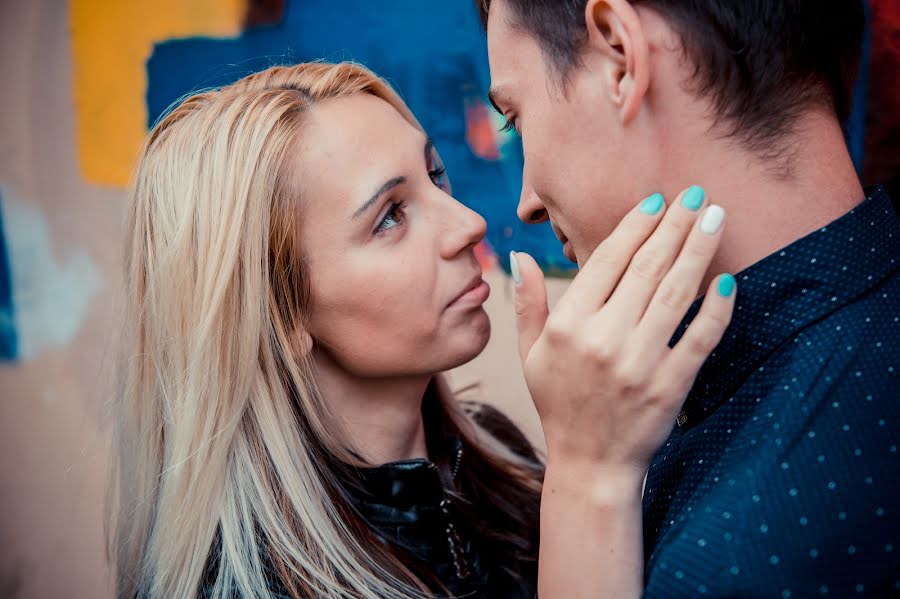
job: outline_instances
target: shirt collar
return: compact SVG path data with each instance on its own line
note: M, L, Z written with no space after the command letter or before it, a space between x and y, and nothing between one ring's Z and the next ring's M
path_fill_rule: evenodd
M781 345L810 324L851 303L897 270L900 257L900 222L887 193L880 187L867 189L868 197L844 216L765 258L737 274L738 292L733 319L722 341L701 369L678 421L680 427L688 428L696 424L736 392L739 386ZM703 297L693 305L670 343L674 345L681 337L699 310Z

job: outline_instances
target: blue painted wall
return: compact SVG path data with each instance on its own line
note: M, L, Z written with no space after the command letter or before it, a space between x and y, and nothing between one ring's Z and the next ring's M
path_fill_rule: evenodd
M400 92L436 144L448 169L457 199L484 215L488 223L488 240L506 270L509 250L529 251L548 272L570 271L573 266L562 256L560 245L548 226L525 226L518 221L515 211L521 188L522 151L518 138L502 146L499 161L478 157L466 142L466 104L485 100L489 84L486 41L472 0L433 1L417 0L348 0L329 2L288 0L281 23L252 28L236 39L222 40L202 39L172 40L157 45L147 65L149 85L147 95L150 125L174 102L190 91L227 84L249 73L276 64L300 62L317 59L360 61L390 81Z

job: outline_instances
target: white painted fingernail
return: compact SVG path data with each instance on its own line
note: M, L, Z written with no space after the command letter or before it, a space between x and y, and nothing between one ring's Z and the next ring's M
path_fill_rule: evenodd
M720 206L716 205L712 205L705 211L700 224L701 231L706 234L711 235L715 234L721 229L725 216L725 210Z
M517 259L515 251L511 251L509 256L510 258L510 269L512 277L516 286L519 286L521 283L521 276Z

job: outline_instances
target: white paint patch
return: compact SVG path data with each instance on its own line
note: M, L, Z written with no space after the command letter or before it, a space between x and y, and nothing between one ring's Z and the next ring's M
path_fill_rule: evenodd
M10 263L15 326L18 340L18 359L28 359L47 349L69 346L88 314L92 299L103 286L101 272L84 250L69 248L54 252L47 221L38 206L11 198L6 190L0 189L0 196L5 240Z

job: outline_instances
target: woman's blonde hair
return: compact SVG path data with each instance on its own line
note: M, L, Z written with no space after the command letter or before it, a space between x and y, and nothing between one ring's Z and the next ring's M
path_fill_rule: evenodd
M382 80L360 65L312 63L267 69L221 89L194 95L180 103L153 128L142 151L130 194L125 261L126 307L119 393L114 403L115 457L112 504L116 512L112 541L119 597L192 598L204 587L211 597L267 597L273 580L296 596L373 598L423 596L433 587L396 552L378 541L341 491L347 464L360 464L316 389L314 372L300 341L309 311L308 275L301 250L302 190L290 156L302 134L305 113L319 101L366 93L387 101L416 128L422 128L396 93ZM436 394L442 420L461 435L477 463L506 477L510 491L499 502L507 512L519 494L535 500L534 509L515 517L535 517L539 473L472 422L446 392ZM499 530L495 543L526 562L534 538Z

